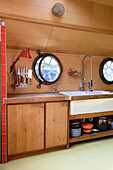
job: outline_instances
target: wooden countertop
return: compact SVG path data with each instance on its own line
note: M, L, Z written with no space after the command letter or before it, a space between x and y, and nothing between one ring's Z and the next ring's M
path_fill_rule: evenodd
M24 103L22 104L29 103L34 103L45 102L64 101L70 100L70 97L65 95L52 93L43 93L41 94L16 94L8 95L8 98L4 98L4 104L17 104L22 103L20 104Z
M63 101L79 100L95 99L109 98L113 98L113 93L111 94L107 94L91 95L87 95L83 96L85 95L77 96L78 95L74 96L68 96L63 94L47 93L43 93L39 94L16 94L8 95L8 98L4 98L4 104L17 104L22 103L20 104L24 103L22 104L29 103L33 103L48 102Z

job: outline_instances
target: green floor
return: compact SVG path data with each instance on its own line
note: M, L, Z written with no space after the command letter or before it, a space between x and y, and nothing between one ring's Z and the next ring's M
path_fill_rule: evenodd
M16 160L10 161L6 164L2 165L0 165L0 170L76 170L102 170L113 170L113 137L111 137L109 138L99 139L97 140L79 143L77 144L73 144L70 148L65 150L48 153L30 157L20 159Z

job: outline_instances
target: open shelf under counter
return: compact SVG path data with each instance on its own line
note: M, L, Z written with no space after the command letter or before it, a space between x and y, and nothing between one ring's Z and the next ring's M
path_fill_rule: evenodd
M79 137L69 138L69 143L72 143L86 140L94 139L107 136L112 136L113 134L113 130L106 130L108 131L98 132L94 132L90 134L83 134Z

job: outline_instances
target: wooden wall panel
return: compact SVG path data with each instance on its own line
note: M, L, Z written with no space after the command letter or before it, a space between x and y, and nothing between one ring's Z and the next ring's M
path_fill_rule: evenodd
M103 5L96 3L95 2L93 6L94 12L93 14L94 16L95 17L107 20L111 20L112 10L112 6L111 8L108 6Z
M52 33L51 34L50 39L58 39L62 40L75 41L92 42L90 41L97 43L103 43L103 41L104 39L106 43L106 40L108 44L109 40L111 42L113 42L113 36L111 35L104 34L100 33L95 33L86 31L74 30L65 28L53 27Z
M5 25L6 23L7 33L17 34L17 33L19 34L31 36L31 35L34 36L46 38L48 38L51 32L52 26L39 24L26 22L19 21L8 19L4 19Z
M104 56L110 57L109 56L113 57L113 7L108 6L110 1L103 0L104 4L98 4L96 0L59 0L59 2L63 4L65 8L65 14L61 17L57 17L52 14L51 10L53 6L57 1L55 0L31 0L33 1L27 0L5 0L0 2L0 17L5 16L2 20L6 22L7 38L7 67L8 73L10 69L10 66L14 60L20 53L21 51L13 49L22 49L29 45L31 49L32 60L28 60L21 58L15 66L26 66L31 68L33 60L38 55L33 51L39 49L42 51L49 51L55 53L60 60L63 66L63 73L60 79L64 85L63 89L59 86L59 90L75 90L79 90L80 84L80 75L76 77L69 77L68 74L69 68L72 67L75 71L77 68L80 73L81 71L81 67L82 59L85 54L93 54L93 69L94 85L94 89L98 89L109 90L113 88L113 86L104 84L100 79L98 72L99 65L101 61L106 57ZM34 77L32 81L33 84L26 89L18 89L14 92L12 88L11 89L9 81L8 83L8 93L28 93L47 92L53 92L53 85L49 86L42 86L40 90L36 88L37 83ZM89 31L83 31L72 29L63 28L55 26L55 23L72 25L77 26L82 29L87 28L94 28ZM86 78L86 82L90 80L89 72L90 68L89 60L87 60L87 66L85 62L85 66L84 75ZM37 23L37 20L42 22L46 21L46 25ZM11 17L17 18L12 20ZM28 16L30 20L26 20ZM24 18L26 22L21 20ZM47 24L50 20L51 24ZM103 1L99 0L100 3ZM21 21L18 20L18 16L19 18ZM11 19L4 19L9 18ZM86 87L87 90L87 84Z
M10 48L20 48L24 47L29 46L33 49L35 49L35 50L39 48L43 51L46 46L51 33L52 27L52 26L38 24L26 22L11 20L7 19L4 19L5 24L6 22L7 34L7 47Z
M104 34L85 31L76 30L72 29L64 28L53 26L39 24L26 22L13 20L9 19L4 19L5 23L6 23L7 33L7 47L10 48L21 49L27 47L25 46L30 46L32 50L36 50L39 49L43 51L51 51L55 52L72 53L84 54L86 53L90 54L107 55L111 55L113 54L113 50L112 46L113 42L113 35Z
M10 18L10 15L16 16L20 16L23 20L24 17L29 17L31 18L44 20L49 21L55 21L60 23L64 23L76 25L81 26L104 29L113 30L113 7L106 6L102 4L101 5L97 3L89 1L90 0L79 0L81 1L75 0L58 0L60 1L59 2L63 4L65 8L65 12L63 16L61 17L57 17L52 14L51 10L54 4L58 2L58 1L55 0L48 0L50 1L42 0L43 1L37 0L39 1L34 0L30 1L30 0L21 1L23 0L17 1L19 0L3 0L5 1L0 1L0 6L3 8L0 8L0 13L1 17L6 16Z
M46 45L47 45L48 39L46 38L42 38L34 36L29 36L31 35L27 36L27 35L22 36L24 35L14 34L8 34L7 43L7 48L10 48L23 49L21 48L29 46L33 49L31 50L35 49L33 50L39 49L44 50Z
M71 54L67 53L68 54L60 53L52 53L54 54L59 58L62 64L63 68L63 72L60 79L58 80L61 81L63 84L63 88L62 90L60 83L58 86L58 90L60 91L79 90L80 86L80 80L81 82L80 76L82 60L84 55L75 54ZM93 82L94 84L93 89L96 90L111 90L113 89L113 85L107 85L102 82L99 76L99 66L103 59L110 56L96 56L92 55L93 63ZM14 91L10 86L11 84L8 80L9 80L7 75L7 78L8 84L7 83L8 93L33 93L50 92L54 92L53 88L56 84L56 83L52 85L46 86L47 85L42 85L41 89L37 89L36 85L38 84L38 83L33 76L32 85L28 85L28 87L27 88L19 89L19 88ZM16 67L22 67L26 66L29 68L33 67L32 66L32 63L35 58L37 55L38 54L34 51L30 51L32 58L33 59L28 59L22 58L17 62ZM14 60L20 53L22 51L18 50L13 50L13 49L11 50L7 50L7 70L9 73L10 67L10 66ZM87 57L84 63L84 77L86 78L85 83L85 87L86 91L88 89L88 85L87 82L90 81L90 59L88 58ZM74 70L78 69L79 75L75 77L72 77L68 75L68 72L71 67Z

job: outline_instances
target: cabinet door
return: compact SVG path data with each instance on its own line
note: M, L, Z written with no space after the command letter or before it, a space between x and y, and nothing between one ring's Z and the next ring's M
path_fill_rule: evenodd
M8 108L8 155L16 154L35 150L39 150L44 149L44 104L23 104L21 105L9 105Z
M56 102L54 103L47 103L46 106L46 143L45 141L46 148L48 148L56 146L67 145L67 126L68 110L68 103L66 102Z

